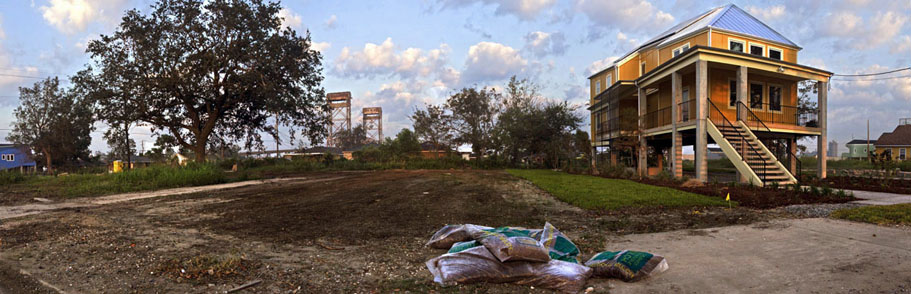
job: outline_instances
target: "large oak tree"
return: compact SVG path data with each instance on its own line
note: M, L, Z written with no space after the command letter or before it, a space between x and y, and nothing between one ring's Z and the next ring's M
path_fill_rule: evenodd
M48 172L53 172L55 163L64 165L88 158L89 154L88 148L91 142L90 134L93 129L93 114L89 104L73 92L61 89L58 78L54 77L37 82L31 87L20 87L20 105L14 110L15 120L12 125L14 130L6 138L14 143L27 145L37 153L38 157L43 158Z
M297 127L314 144L325 138L329 121L327 104L322 84L321 54L311 48L309 32L300 37L292 28L281 28L280 4L258 0L160 0L145 14L135 9L127 12L116 31L90 43L87 49L95 63L86 70L95 80L93 94L102 105L107 103L114 107L129 105L137 120L153 125L153 131L170 133L180 145L193 151L198 161L205 160L208 140L241 140L248 146L262 146L261 132L276 134L271 117L292 126L292 141Z

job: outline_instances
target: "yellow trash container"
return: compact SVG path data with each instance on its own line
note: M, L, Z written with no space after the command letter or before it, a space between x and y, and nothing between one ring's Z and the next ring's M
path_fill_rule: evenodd
M113 163L113 173L118 173L123 171L123 162L120 160L115 160Z

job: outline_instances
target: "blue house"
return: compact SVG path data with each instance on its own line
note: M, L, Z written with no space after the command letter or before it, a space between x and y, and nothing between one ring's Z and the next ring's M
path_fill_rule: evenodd
M30 151L28 147L21 145L0 143L0 170L20 169L20 171L25 170L33 170L36 166L36 162L32 159Z

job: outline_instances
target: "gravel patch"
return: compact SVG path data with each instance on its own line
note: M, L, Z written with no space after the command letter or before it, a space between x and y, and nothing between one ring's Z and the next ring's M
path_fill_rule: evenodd
M786 206L782 208L785 211L792 214L809 217L827 217L835 210L865 206L865 204L851 203L838 203L834 204L803 204Z

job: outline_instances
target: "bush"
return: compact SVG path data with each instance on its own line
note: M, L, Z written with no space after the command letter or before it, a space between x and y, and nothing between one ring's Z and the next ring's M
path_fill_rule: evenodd
M8 185L21 182L25 180L26 176L18 172L0 171L0 185Z

